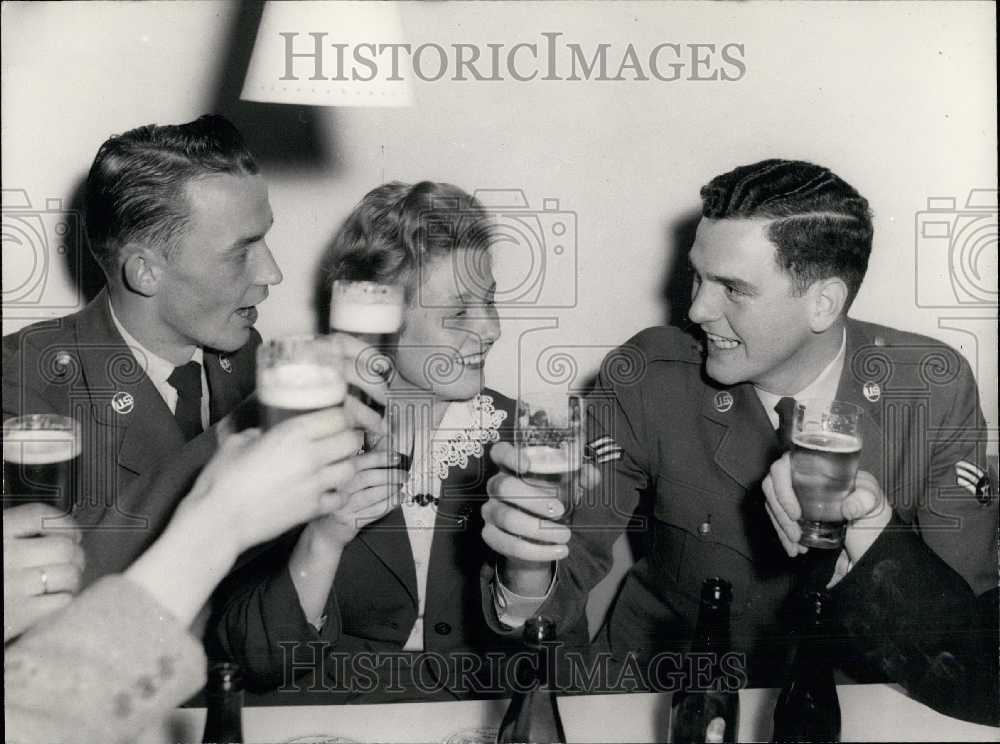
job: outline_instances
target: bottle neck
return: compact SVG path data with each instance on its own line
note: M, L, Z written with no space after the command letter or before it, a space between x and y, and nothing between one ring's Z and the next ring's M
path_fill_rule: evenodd
M551 689L550 685L555 682L555 653L556 643L550 641L533 647L533 651L535 656L535 680L536 684L535 689Z
M692 651L700 653L714 653L723 654L731 649L730 626L730 614L729 607L724 604L710 604L702 603L692 643Z
M831 676L835 662L835 649L822 624L808 626L800 635L794 664L796 677L822 677Z

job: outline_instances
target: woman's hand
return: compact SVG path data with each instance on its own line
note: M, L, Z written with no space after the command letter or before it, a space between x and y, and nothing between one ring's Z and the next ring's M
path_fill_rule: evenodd
M79 590L85 561L83 550L80 546L81 532L73 520L62 511L46 504L31 503L4 509L3 514L4 611L4 642L16 637L43 617L67 605Z
M352 456L363 443L362 433L349 428L350 418L342 408L332 408L290 418L264 433L254 429L230 436L200 476L178 512L191 509L215 515L216 523L227 525L224 531L237 553L279 535L298 524L309 521L337 506L339 501L331 492L350 482L356 472Z
M374 451L353 457L351 463L355 473L350 482L327 497L326 514L308 524L299 539L289 560L288 569L297 593L302 610L308 622L318 628L322 625L328 598L344 549L363 527L383 517L399 505L401 486L407 476L406 471L389 467L399 463L399 456L385 451Z
M407 477L407 471L391 467L401 462L398 454L381 451L373 451L354 457L351 461L354 472L353 479L326 498L327 513L315 520L307 526L308 539L329 550L339 552L353 539L362 528L382 518L399 505L401 488Z

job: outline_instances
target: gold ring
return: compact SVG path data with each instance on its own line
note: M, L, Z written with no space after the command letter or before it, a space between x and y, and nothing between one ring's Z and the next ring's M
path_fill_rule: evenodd
M47 571L43 568L39 568L42 587L42 591L41 594L44 595L48 593L47 584L48 580Z

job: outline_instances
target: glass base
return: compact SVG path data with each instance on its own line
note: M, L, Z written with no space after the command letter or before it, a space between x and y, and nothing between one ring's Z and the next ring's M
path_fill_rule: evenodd
M831 549L838 549L842 547L847 527L846 522L834 523L809 520L799 520L799 524L802 531L799 544L810 548Z

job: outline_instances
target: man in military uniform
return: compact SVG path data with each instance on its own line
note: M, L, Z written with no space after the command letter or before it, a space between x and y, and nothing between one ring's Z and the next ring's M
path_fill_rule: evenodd
M99 148L86 184L86 224L91 251L107 276L107 284L84 309L67 317L32 325L3 339L3 417L50 412L76 417L82 428L82 450L73 515L83 529L83 547L87 560L86 583L100 575L122 570L155 538L177 502L163 497L166 490L181 498L188 484L178 483L152 497L150 486L158 469L187 445L191 478L214 451L215 432L202 433L229 413L254 388L254 355L261 338L254 328L258 306L283 277L264 239L273 221L264 179L237 129L221 116L208 116L177 126L144 126L110 138Z
M511 591L539 597L540 611L570 623L583 610L587 593L611 568L611 546L640 506L645 548L627 575L595 644L620 665L633 653L650 684L658 671L641 667L659 651L685 649L697 616L700 584L707 577L722 576L733 584L733 643L745 656L749 684L779 684L789 627L785 606L798 583L819 578L842 596L872 596L878 573L864 555L908 555L896 567L908 577L939 578L957 599L932 616L938 632L970 623L976 612L973 594L996 588L997 505L984 475L986 430L974 377L961 355L937 341L846 317L865 273L873 236L867 200L829 170L808 163L773 160L739 168L716 178L702 190L703 215L690 256L694 289L688 329L654 328L643 331L605 360L590 402L588 442L604 488L596 506L577 506L568 527L549 521L562 513L562 506L510 476L496 476L490 484L483 537L503 557L495 578ZM848 500L844 508L851 527L844 551L813 551L805 559L781 528L790 518L766 502L761 482L783 461L779 413L794 398L851 401L864 409L859 484L868 498ZM864 660L890 674L911 648L904 642ZM515 460L502 447L493 456L512 468ZM846 626L856 629L871 624L842 615ZM905 683L914 681L913 672L895 676ZM960 659L970 652L954 647Z

